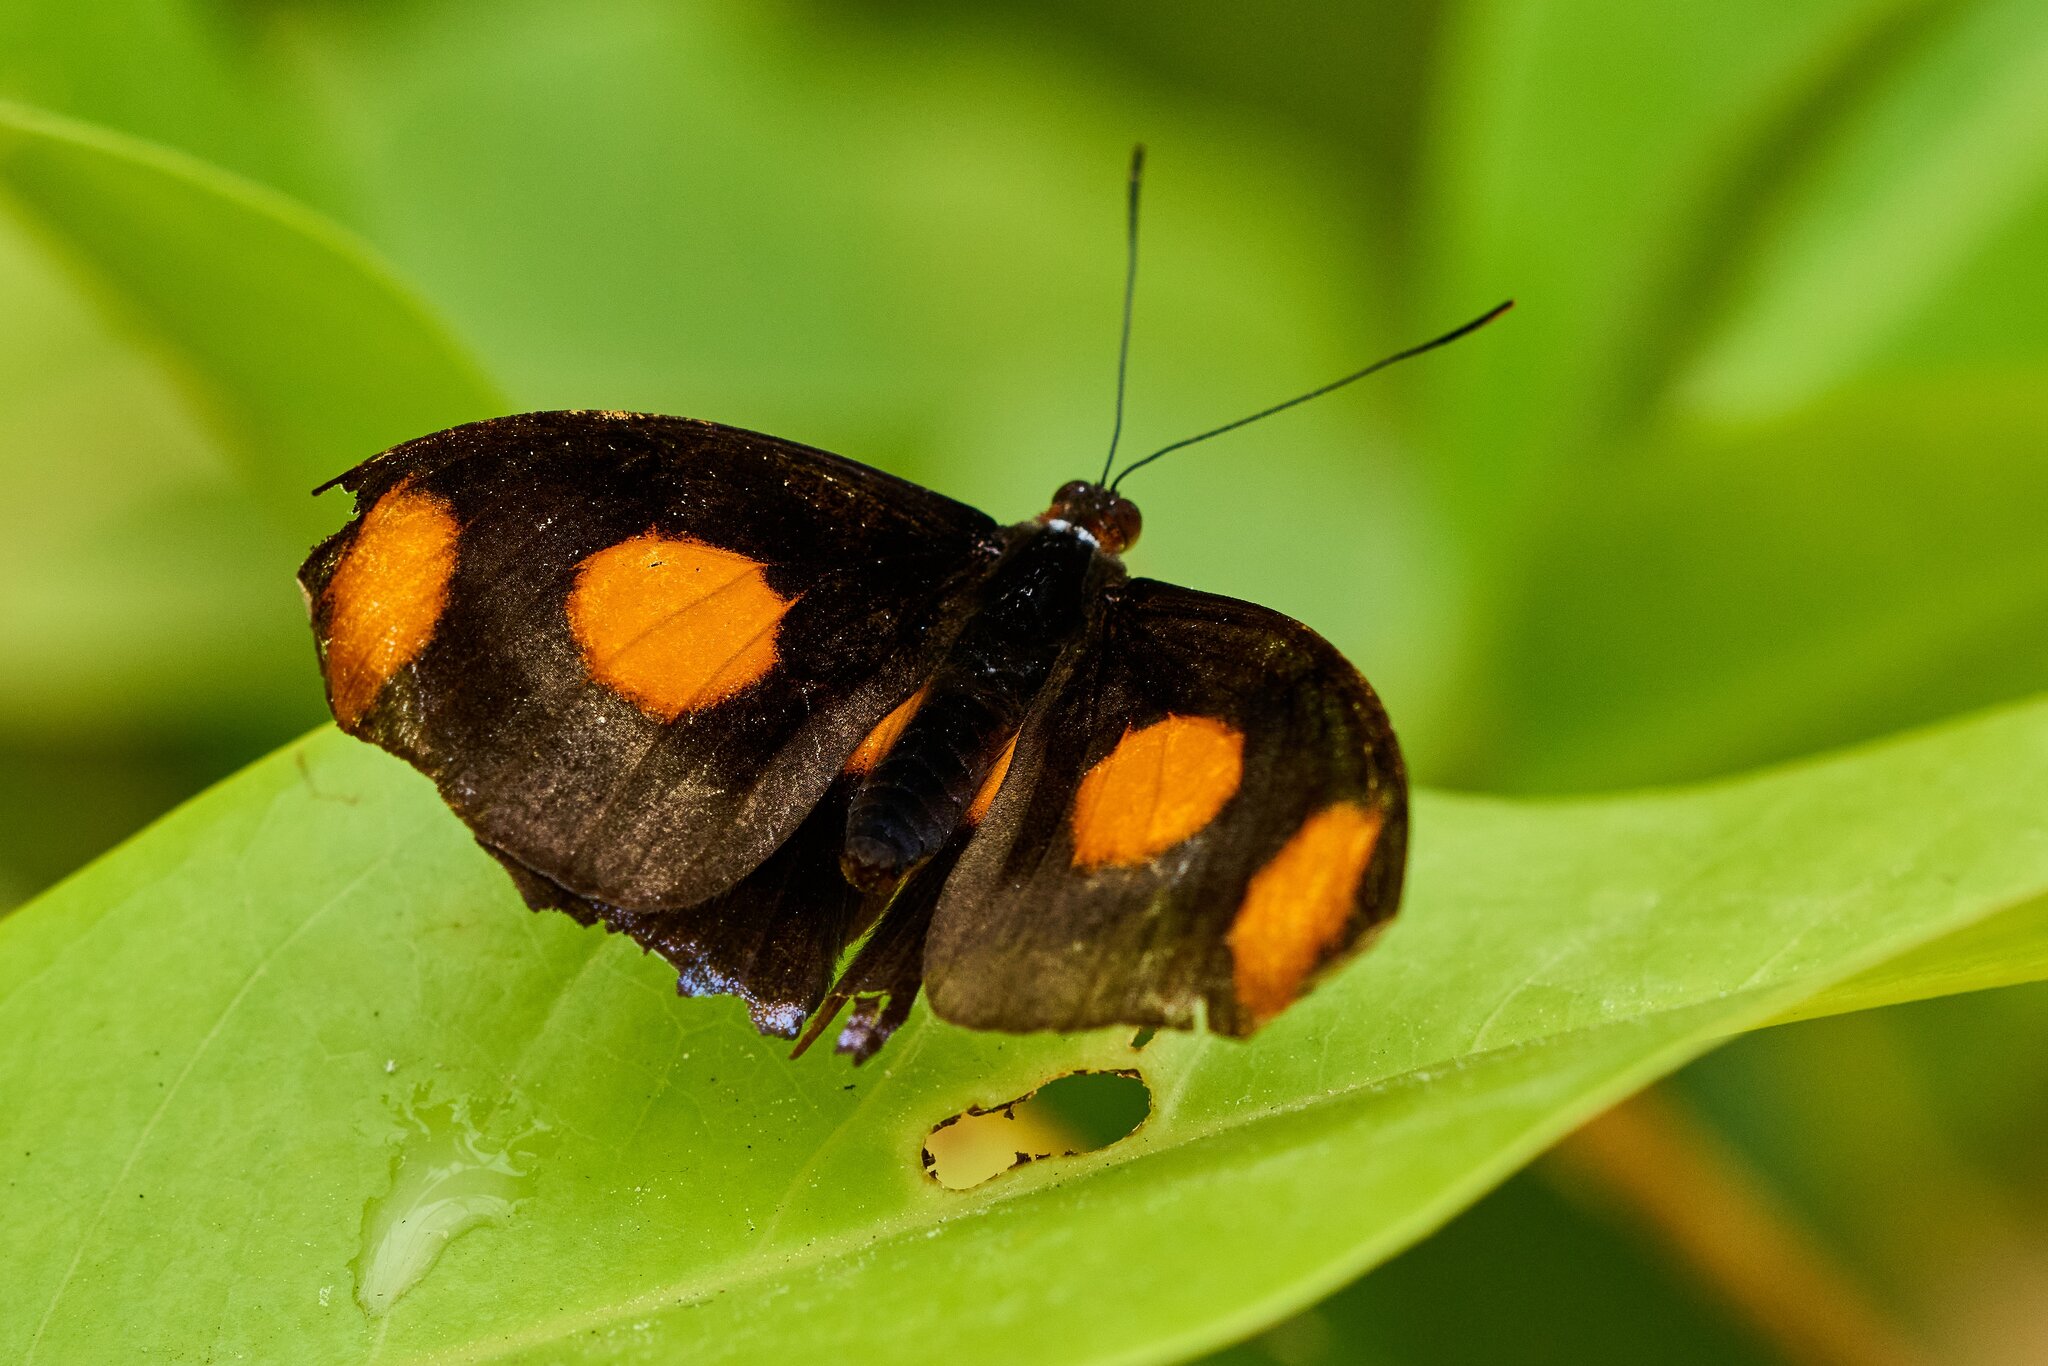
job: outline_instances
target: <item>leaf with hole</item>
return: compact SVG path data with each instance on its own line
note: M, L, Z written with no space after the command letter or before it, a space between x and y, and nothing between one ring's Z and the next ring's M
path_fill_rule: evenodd
M1832 759L1713 787L1600 801L1524 804L1423 794L1409 907L1381 944L1248 1044L1163 1032L1136 1051L1129 1035L1011 1037L958 1031L921 1012L869 1069L817 1054L790 1063L731 1000L678 1000L663 965L560 916L532 917L420 777L327 730L248 770L0 925L0 1087L8 1097L0 1171L14 1193L0 1245L13 1291L0 1305L0 1345L42 1363L136 1351L405 1362L663 1357L741 1361L854 1352L883 1359L974 1354L997 1335L1014 1361L1165 1360L1240 1336L1311 1300L1426 1232L1580 1119L1726 1036L1797 1008L1837 983L1924 955L1925 984L1892 969L1888 995L1965 985L2043 962L2034 904L2048 891L2048 701ZM967 1191L946 1191L923 1170L933 1126L974 1106L992 1110L1070 1071L1140 1071L1153 1111L1130 1137L1083 1156L1037 1161Z

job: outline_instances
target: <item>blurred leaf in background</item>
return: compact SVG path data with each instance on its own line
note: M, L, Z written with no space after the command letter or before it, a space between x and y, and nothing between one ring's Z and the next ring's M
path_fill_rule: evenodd
M0 176L9 215L0 221L0 284L12 297L15 401L3 406L11 533L0 540L0 614L8 647L0 659L0 742L15 753L0 799L30 816L9 830L17 883L57 874L49 855L87 853L86 838L123 833L116 822L154 813L127 803L96 811L95 789L156 797L319 717L317 690L308 685L302 615L291 580L278 576L326 522L308 491L355 457L420 429L493 412L504 402L448 335L358 246L288 200L173 152L19 106L0 106ZM67 833L51 796L69 797L84 829Z
M1117 174L1135 137L1155 154L1133 373L1133 448L1197 431L1517 295L1517 314L1460 350L1166 463L1132 483L1148 519L1141 571L1271 603L1330 634L1382 687L1422 780L1520 794L1587 791L1724 774L2048 688L2048 545L2039 533L2048 406L2048 10L2031 0L1832 0L1641 7L1606 0L1294 5L1254 20L1225 3L1005 6L902 0L825 3L83 0L0 10L0 95L31 105L0 125L0 897L26 896L187 792L304 729L321 711L290 572L308 537L341 517L296 491L396 438L505 407L632 406L715 418L829 446L1014 517L1092 463L1106 433L1119 269ZM2048 1234L2042 991L2021 989L1756 1035L1688 1071L1679 1085L1817 1227L1826 1246L1957 1361L2033 1361L2042 1325L2014 1315ZM1275 1351L1283 1359L1467 1360L1477 1349L1399 1326L1394 1284L1449 1299L1541 1265L1584 1220L1525 1180L1383 1274ZM1666 1254L1596 1220L1580 1295L1617 1322L1645 1313L1628 1267ZM251 321L230 301L253 278L356 304ZM285 194L348 226L303 249L265 227L303 221ZM234 224L194 217L188 184L232 185ZM1708 1344L1742 1337L1706 1291L1689 1318ZM1570 1359L1631 1359L1622 1326ZM1505 1333L1490 1360L1563 1360ZM1981 1314L1960 1285L2012 1286Z

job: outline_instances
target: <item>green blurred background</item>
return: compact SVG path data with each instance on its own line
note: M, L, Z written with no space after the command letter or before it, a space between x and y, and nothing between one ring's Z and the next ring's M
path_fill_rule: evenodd
M1139 137L1153 149L1127 439L1141 451L1274 400L1517 296L1514 315L1453 350L1151 469L1128 485L1148 516L1139 571L1269 603L1323 630L1380 685L1422 783L1530 795L1702 779L1865 739L2048 686L2048 7L2035 0L1785 0L1239 4L570 0L8 0L0 9L0 97L168 146L296 199L360 236L471 351L510 409L580 406L684 412L846 452L1013 518L1098 461L1112 398L1123 160ZM0 139L0 906L28 897L198 788L324 719L292 568L344 509L297 494L331 469L276 432L347 430L351 460L418 431L347 427L357 396L406 381L403 361L335 349L312 407L254 434L226 423L178 337L91 251L92 218L61 215ZM1901 1339L1964 1366L2048 1358L2048 991L2018 989L1769 1031L1708 1057L1668 1088ZM1558 1165L1517 1178L1430 1242L1234 1355L1244 1362L1817 1362L1774 1339L1627 1207Z

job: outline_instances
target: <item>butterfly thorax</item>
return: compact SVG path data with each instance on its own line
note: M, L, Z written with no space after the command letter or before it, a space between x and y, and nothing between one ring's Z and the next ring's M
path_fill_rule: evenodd
M1124 576L1120 563L1096 533L1077 523L1049 516L1012 528L1010 545L988 581L978 605L913 703L915 709L887 753L865 776L851 803L841 867L850 882L867 889L887 888L931 858L959 831L974 824L986 804L977 799L1006 757L1027 712L1066 649L1081 637L1103 588Z

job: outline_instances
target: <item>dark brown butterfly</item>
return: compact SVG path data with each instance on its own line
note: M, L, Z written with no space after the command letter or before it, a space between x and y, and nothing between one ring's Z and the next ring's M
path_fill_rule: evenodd
M1007 527L939 494L831 454L731 427L672 417L579 410L507 417L439 432L390 450L333 481L357 494L355 518L314 551L300 572L336 721L423 770L533 906L619 930L676 966L682 993L740 995L763 1033L810 1039L852 1001L837 1047L864 1060L903 1022L921 986L941 1019L1011 1031L1161 1024L1248 1035L1391 917L1398 904L1406 846L1406 784L1396 738L1372 689L1336 650L1302 624L1255 605L1127 575L1120 556L1139 535L1140 515L1109 479L1066 484L1039 517ZM1479 321L1337 382L1447 342L1497 315Z

